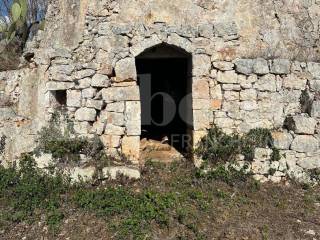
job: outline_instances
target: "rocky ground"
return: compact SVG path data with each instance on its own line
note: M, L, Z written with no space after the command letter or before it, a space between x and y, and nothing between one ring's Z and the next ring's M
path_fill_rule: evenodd
M320 188L306 185L300 185L295 183L267 184L262 185L250 179L235 175L228 175L223 172L217 173L211 179L198 177L194 173L194 169L186 163L166 165L150 164L144 169L141 180L132 182L121 179L117 181L106 183L105 188L125 189L137 195L146 191L159 197L154 198L157 214L161 215L170 198L161 199L162 194L179 199L177 205L170 206L165 212L167 216L166 220L160 224L157 216L147 224L142 221L137 229L129 229L129 236L131 230L143 235L132 235L125 238L121 237L126 225L117 224L127 217L133 217L126 212L120 213L110 216L104 215L99 206L94 207L87 205L85 210L69 199L75 194L71 191L63 197L64 201L62 210L64 217L60 224L53 229L46 225L45 217L39 212L34 215L40 217L17 223L8 222L1 218L0 225L0 239L124 239L260 239L320 239ZM7 209L7 203L2 200L0 205L2 210ZM108 203L108 200L98 198L99 204ZM87 188L97 192L97 187L91 187ZM86 199L81 202L88 204ZM150 208L146 204L144 208Z

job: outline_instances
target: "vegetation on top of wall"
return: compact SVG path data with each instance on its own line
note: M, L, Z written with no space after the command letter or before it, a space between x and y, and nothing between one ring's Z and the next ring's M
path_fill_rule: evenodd
M46 9L48 4L48 0L2 0L0 3L0 71L10 70L17 69L20 63L20 58L25 44L30 34L35 29L32 29L34 25L39 25L39 22L43 20Z
M201 157L205 164L213 164L231 162L235 161L240 154L244 156L245 160L252 161L254 158L255 148L270 148L274 151L271 157L271 160L275 161L280 159L280 155L278 150L274 146L272 135L270 130L261 128L253 129L248 132L248 133L241 136L235 133L231 134L232 135L225 134L222 130L215 126L213 126L208 132L208 134L203 138L202 138L195 151L197 156Z

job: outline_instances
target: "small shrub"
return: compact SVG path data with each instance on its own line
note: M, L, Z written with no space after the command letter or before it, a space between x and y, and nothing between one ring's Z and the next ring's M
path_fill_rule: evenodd
M0 142L0 155L4 153L5 150L6 140L7 137L4 135L2 137L1 135Z
M215 126L209 130L207 135L201 140L195 152L195 153L205 161L205 164L215 164L235 161L237 155L242 154L247 161L252 161L254 157L255 149L258 148L265 148L267 147L272 148L273 152L271 160L279 160L280 156L279 152L274 146L273 139L270 130L261 128L253 129L246 134L241 137L237 134L227 135L220 129Z
M69 186L67 179L61 174L57 173L53 176L40 171L36 166L34 159L29 155L25 155L20 161L20 168L12 167L7 169L0 167L0 194L1 199L5 199L14 213L6 216L10 219L8 220L19 222L33 216L36 209L40 209L52 212L52 211L57 212L60 205L60 198L61 194L65 193Z
M245 172L245 169L238 170L232 167L226 167L225 165L219 164L213 169L206 172L200 169L197 171L196 176L198 178L209 180L219 180L226 183L230 185L233 185L240 182L245 182L248 178L249 174Z

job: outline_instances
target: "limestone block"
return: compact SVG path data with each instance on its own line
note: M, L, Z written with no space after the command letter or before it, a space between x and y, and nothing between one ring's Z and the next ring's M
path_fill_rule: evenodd
M49 71L53 78L54 80L55 76L59 75L63 75L67 76L68 75L70 76L74 70L75 68L75 66L71 64L67 64L69 65L55 65L51 67Z
M226 71L228 71L233 70L234 66L234 63L225 61L220 61L216 62L213 62L213 67L219 70Z
M123 176L127 177L130 179L139 179L141 178L141 174L139 170L139 169L131 167L121 166L112 166L114 167L109 167L103 168L103 175L105 178L109 178L112 180L116 180L118 176L122 175Z
M121 102L108 103L106 107L106 111L111 112L116 112L123 113L125 108L125 102L123 101Z
M80 168L82 167L76 167L72 169L70 169L70 174L71 182L74 183L82 181L86 182L91 181L92 181L94 177L96 172L96 168L94 167Z
M210 93L211 99L223 100L222 99L222 93L221 84L220 86L219 84L215 86L210 88Z
M318 140L314 137L310 135L297 135L294 139L291 145L291 149L296 151L299 152L305 152L303 153L310 152L314 152L318 150L319 148L319 144Z
M207 131L193 131L193 141L194 147L197 147L200 142L202 139L203 138L207 135Z
M236 39L238 36L238 29L237 24L233 21L222 21L214 24L214 28L218 36L224 37L225 39L229 40Z
M215 125L220 128L225 129L230 129L234 128L234 120L230 118L215 118L214 121Z
M214 36L213 35L214 30L213 32L214 27L213 24L201 24L201 26L200 24L198 28L199 32L199 34L202 38L203 37L210 39Z
M39 156L33 156L38 168L43 169L50 167L54 162L52 155L53 154L42 154Z
M65 90L70 89L74 87L75 87L75 83L71 82L59 82L51 81L46 84L46 87L49 92L50 91Z
M95 74L95 70L91 69L86 69L78 71L73 74L73 78L77 80L89 77L91 77Z
M100 74L95 74L92 79L91 82L91 86L94 87L109 87L111 84L111 82L108 76Z
M90 124L87 122L74 122L74 127L73 125L75 133L82 135L88 134L90 128Z
M126 59L122 59L117 62L115 67L116 79L117 82L120 82L128 80L137 80L137 74L136 70L135 59L133 58L124 58Z
M240 104L240 110L249 111L257 110L258 109L258 105L256 101L241 101Z
M86 103L86 107L90 108L94 108L98 110L101 110L103 106L103 101L101 100L87 99Z
M78 89L82 89L89 88L91 84L91 78L83 78L85 79L81 79L77 81L77 83L76 88Z
M244 89L246 90L242 90L240 93L240 100L245 101L255 101L257 98L257 91L254 89Z
M117 126L124 126L125 124L124 118L124 114L123 113L111 112L105 112L104 116L103 117L102 121L108 123L106 124L111 124Z
M82 97L87 99L94 98L97 93L97 90L94 88L85 88L87 89L83 89L82 92Z
M241 90L241 86L238 84L222 84L222 90L229 91L239 91Z
M205 110L194 110L193 113L194 129L195 131L200 130L204 130L209 128L210 127L210 123L212 123L213 119L213 114L211 111Z
M248 75L252 74L253 70L253 66L254 62L252 59L239 59L235 61L236 72L239 73L246 75Z
M293 138L291 134L285 131L286 132L272 132L273 142L274 140L274 146L278 149L283 150L287 150L289 149L291 144L293 140Z
M233 91L225 91L223 96L226 101L238 101L240 98L239 92Z
M320 169L320 155L316 155L318 156L306 157L302 158L297 161L297 165L305 169L311 170L309 169Z
M257 148L255 149L254 158L257 159L259 161L265 161L270 159L273 151L271 150L273 149L265 148Z
M294 74L289 74L289 75L283 78L283 87L288 89L292 89L303 90L306 88L307 79L305 78L300 77Z
M140 121L141 119L141 105L139 101L129 101L124 105L126 105L125 114L125 120L128 121Z
M139 160L140 154L140 136L126 136L124 137L123 137L121 145L122 153L130 160L136 162Z
M311 134L311 135L315 133L315 129L317 122L316 120L310 117L301 115L296 115L298 116L292 116L287 118L286 120L286 124L289 130L293 130L296 134Z
M264 59L260 58L256 59L254 59L253 62L253 72L256 74L260 75L264 75L269 73L269 68L268 61Z
M222 104L222 100L218 99L213 99L212 101L211 99L211 103L210 107L211 105L211 110L217 110L221 109Z
M140 136L141 134L141 122L139 121L126 121L125 125L126 127L126 134L129 136Z
M70 107L81 107L81 91L75 90L68 90L67 93L67 106Z
M276 59L271 62L270 72L276 74L289 74L290 72L291 62L289 60L285 59Z
M102 95L104 100L112 102L112 101L116 102L121 101L139 101L140 99L139 87L137 86L130 86L126 87L113 87L107 88L102 90Z
M235 71L227 71L223 72L219 71L217 76L217 80L219 83L234 84L239 83L237 73L236 75Z
M94 122L96 119L96 114L97 114L95 109L91 108L79 108L75 113L75 119L78 121L83 121Z
M311 109L310 113L311 117L319 118L320 116L320 101L313 101L312 106L311 104Z
M309 80L310 90L313 91L320 91L320 80L313 80ZM320 77L318 78L320 79Z
M210 88L209 87L209 83L207 79L200 79L195 81L194 81L193 85L193 89L192 94L193 94L193 98L204 99L208 99L210 98L209 93Z
M314 80L320 80L320 63L310 62L307 65L307 69L308 71L312 76Z
M257 75L243 76L239 75L238 77L240 84L240 86L244 89L248 89L252 88L252 86L258 79Z
M211 105L210 107L210 102L212 102L208 99L193 99L193 109L196 110L206 110L210 109Z
M124 127L116 126L111 124L107 124L105 130L105 134L107 135L111 135L120 136L124 135L125 131L125 128Z
M120 146L120 142L121 138L120 136L112 135L102 135L101 138L101 140L103 144L106 148L118 148Z
M99 121L95 121L97 122L94 122L92 127L90 131L90 133L96 134L100 136L104 133L105 129L106 123Z
M209 76L211 67L211 61L209 56L202 54L195 54L193 58L193 75L198 76Z
M157 45L161 43L161 40L155 35L153 35L149 38L147 38L140 41L138 41L138 43L133 45L130 49L130 51L135 57L137 56L147 49Z
M251 169L254 174L268 175L267 174L269 173L270 167L270 163L271 162L267 161L254 160L252 163Z
M266 91L275 92L277 90L276 79L275 75L269 74L262 76L258 78L254 85L254 88L258 89L260 91Z

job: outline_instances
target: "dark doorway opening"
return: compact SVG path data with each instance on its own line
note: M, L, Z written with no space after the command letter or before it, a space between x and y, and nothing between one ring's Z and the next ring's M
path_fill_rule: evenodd
M181 152L185 153L189 150L192 143L192 99L191 95L192 87L192 59L190 55L182 49L171 46L172 45L161 44L146 51L136 58L136 62L141 98L142 138L152 139L159 141L166 141L172 146Z

